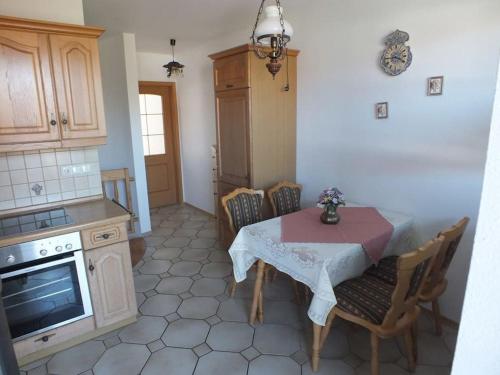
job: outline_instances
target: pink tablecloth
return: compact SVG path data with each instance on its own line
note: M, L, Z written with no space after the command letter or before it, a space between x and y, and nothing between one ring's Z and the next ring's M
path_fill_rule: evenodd
M380 260L388 243L391 238L394 228L375 208L367 207L340 207L337 212L341 217L340 223L333 225L329 225L323 224L320 220L321 208L308 208L292 214L286 215L281 218L281 239L283 242L304 243L357 243L361 244L368 256L376 263Z

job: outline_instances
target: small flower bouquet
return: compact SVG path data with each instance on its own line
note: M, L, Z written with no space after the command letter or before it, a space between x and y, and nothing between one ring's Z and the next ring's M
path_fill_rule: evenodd
M318 207L323 208L324 210L320 217L321 221L325 224L338 224L340 220L340 216L337 212L337 207L340 205L345 205L345 201L343 193L337 189L337 188L333 187L328 189L323 190L318 199Z
M318 206L322 208L328 205L333 205L337 206L341 205L345 205L345 201L343 193L339 191L336 187L334 187L323 190L318 199Z

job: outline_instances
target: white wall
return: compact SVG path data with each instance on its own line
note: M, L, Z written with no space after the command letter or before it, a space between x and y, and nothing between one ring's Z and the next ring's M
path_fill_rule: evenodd
M498 250L498 245L500 241L500 197L498 193L500 189L500 76L497 85L494 111L492 119L486 166L476 235L474 241L474 245L463 310L452 372L453 375L486 374L500 374L500 350L498 344L498 334L500 330L500 321L497 314L500 309L500 300L498 296L500 285L498 274L500 267L500 254Z
M0 0L0 14L10 16L59 22L78 24L84 24L84 20L82 0Z
M332 185L338 186L349 200L403 212L414 216L419 239L423 241L468 214L472 220L448 274L449 286L441 300L443 313L452 319L459 320L481 189L498 57L496 48L492 48L492 41L500 41L500 2L493 0L425 0L404 3L394 0L381 0L376 2L356 1L349 2L320 0L308 9L306 17L292 9L287 10L295 32L294 45L302 50L298 60L298 138L297 171L298 181L304 185L304 199L312 203L320 189ZM397 28L409 32L414 61L408 71L397 77L389 77L378 68L378 59L383 48L383 38ZM444 96L426 97L426 78L435 75L444 75ZM389 101L389 120L374 120L374 104L381 101Z

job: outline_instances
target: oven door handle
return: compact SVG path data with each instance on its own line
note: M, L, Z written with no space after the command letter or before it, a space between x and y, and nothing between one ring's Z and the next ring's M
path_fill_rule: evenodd
M0 279L5 279L32 272L49 267L67 263L74 262L75 260L75 253L73 253L73 256L57 260L39 264L37 265L26 268L22 268L18 270L2 274L0 274Z

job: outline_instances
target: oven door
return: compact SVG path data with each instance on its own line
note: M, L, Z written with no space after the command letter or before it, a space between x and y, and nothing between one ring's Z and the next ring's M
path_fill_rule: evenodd
M43 259L43 263L32 265L26 268L20 268L0 275L2 286L2 300L13 340L17 341L92 315L92 310L82 251L76 251L69 256L54 260Z

